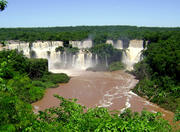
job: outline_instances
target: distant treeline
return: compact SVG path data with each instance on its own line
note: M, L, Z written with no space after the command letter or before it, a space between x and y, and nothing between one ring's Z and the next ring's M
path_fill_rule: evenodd
M0 39L1 41L10 40L19 40L28 42L32 42L38 40L47 41L45 40L53 41L62 40L60 41L77 40L83 40L89 38L93 40L95 44L104 43L108 39L116 40L119 39L127 40L136 39L142 39L149 40L149 38L156 38L159 36L167 37L172 35L172 34L176 33L180 34L180 28L170 28L150 27L146 27L126 26L79 26L75 27L56 27L36 28L0 28Z

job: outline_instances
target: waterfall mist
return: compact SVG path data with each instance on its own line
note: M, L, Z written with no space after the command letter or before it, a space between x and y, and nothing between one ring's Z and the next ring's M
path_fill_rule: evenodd
M30 58L43 58L48 59L49 70L51 71L59 69L77 69L84 70L90 67L93 67L99 64L100 62L98 55L94 55L90 52L89 52L88 48L90 48L93 46L93 42L91 39L87 39L83 41L69 41L69 44L73 45L71 46L73 47L77 47L80 51L76 53L70 53L65 51L63 52L56 52L56 48L60 46L63 46L63 41L37 41L32 43L28 43L16 41L11 41L3 48L12 50L13 49L18 49L18 51L23 51L24 55ZM114 40L107 40L106 42L107 44L111 44L114 48L123 50L122 61L126 66L127 71L128 70L132 70L133 69L133 65L139 61L140 59L141 52L143 49L143 40L132 40L128 41L120 40L112 41ZM105 64L108 68L108 61L106 56L105 60Z

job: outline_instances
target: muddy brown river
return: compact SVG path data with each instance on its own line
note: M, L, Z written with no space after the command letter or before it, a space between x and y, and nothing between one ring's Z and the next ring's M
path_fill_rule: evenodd
M57 94L65 98L74 98L78 99L78 103L84 105L88 107L105 107L109 109L110 110L117 110L124 111L124 109L129 108L133 111L141 112L144 108L149 111L154 112L160 112L162 113L164 118L172 122L174 114L171 112L163 109L154 104L149 102L145 99L134 94L131 90L138 82L139 81L135 79L135 77L122 71L110 72L100 72L80 71L63 71L71 76L72 76L68 84L62 84L57 88L51 88L47 89L43 99L32 104L34 107L34 112L38 112L40 110L44 110L51 107L58 106L59 104L59 100L52 95ZM61 72L59 71L54 71L57 72Z

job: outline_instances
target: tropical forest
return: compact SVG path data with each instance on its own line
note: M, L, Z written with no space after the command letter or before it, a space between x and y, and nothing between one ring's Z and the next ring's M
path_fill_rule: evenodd
M42 26L9 27L1 25L1 19L6 19L6 12L12 8L13 1L0 0L0 132L93 132L176 132L180 131L180 27L138 26L123 25L120 23L117 25L98 25ZM22 2L21 4L25 6L30 6ZM26 10L22 6L21 11ZM68 19L66 17L61 18Z

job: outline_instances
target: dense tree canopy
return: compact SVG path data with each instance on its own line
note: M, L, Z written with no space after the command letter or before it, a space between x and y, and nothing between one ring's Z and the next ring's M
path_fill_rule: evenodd
M135 74L140 80L139 84L138 84L134 90L134 91L140 95L145 96L151 101L156 103L165 108L174 112L178 109L180 110L180 77L180 37L179 39L180 33L178 32L173 33L175 34L169 34L168 31L165 35L165 33L161 34L149 34L146 36L149 41L149 43L143 53L144 60L135 65Z
M32 114L32 108L30 104L29 103L33 102L43 97L45 89L49 87L56 87L57 83L61 83L68 82L69 78L67 75L63 74L55 74L49 73L47 67L48 67L47 62L47 60L43 59L29 59L25 57L22 53L17 52L17 50L13 50L11 51L0 51L0 131L18 131L25 127L27 124L31 123L31 119L32 119L36 116Z
M146 27L126 26L78 26L76 27L59 27L39 28L0 28L0 40L18 40L32 42L38 40L43 40L41 41L50 40L60 40L64 41L75 40L83 40L89 38L93 40L94 44L98 44L105 43L106 40L109 39L115 40L120 39L124 40L139 39L148 39L152 38L154 39L158 39L158 36L162 36L165 38L170 35L180 31L180 28L160 28Z

